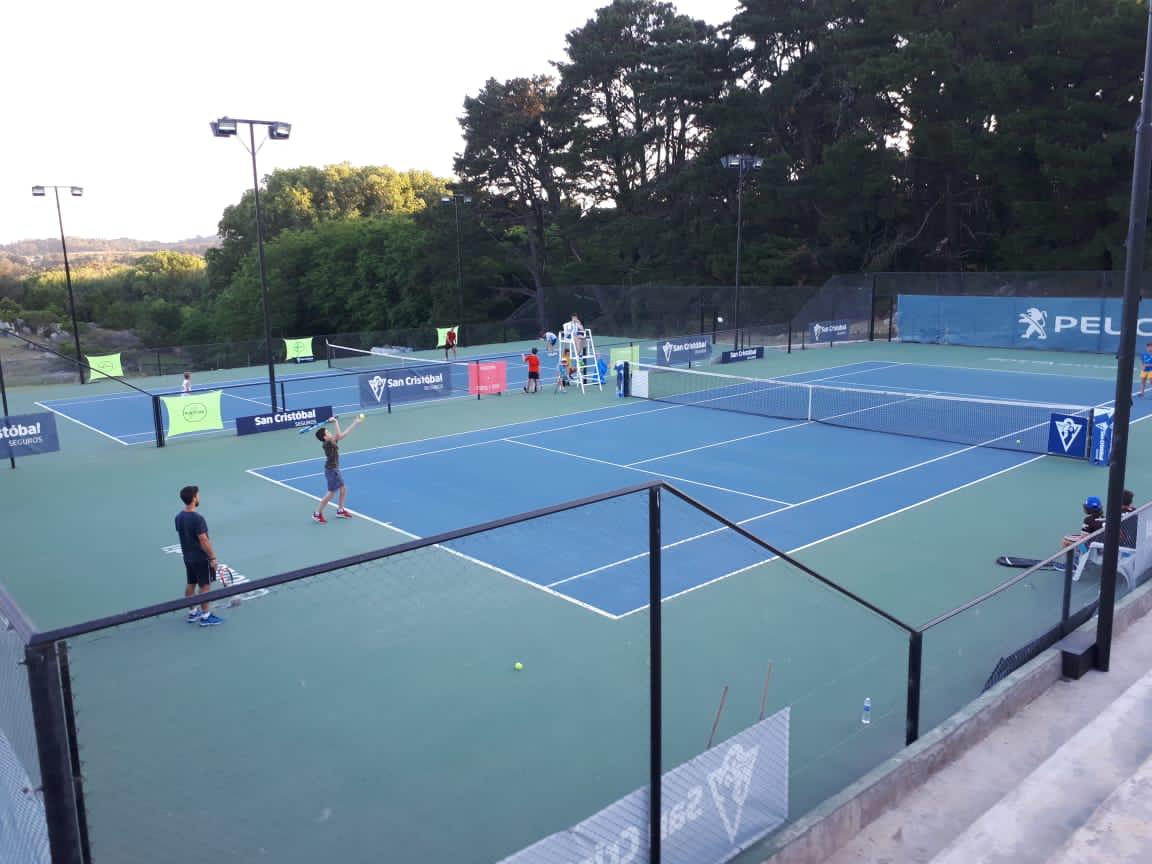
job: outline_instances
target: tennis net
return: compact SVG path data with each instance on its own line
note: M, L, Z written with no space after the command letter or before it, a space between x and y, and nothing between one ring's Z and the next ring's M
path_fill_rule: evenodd
M788 420L794 420L1023 452L1048 453L1049 427L1053 412L1090 419L1094 410L1091 406L1063 405L824 385L769 379L757 379L693 370L641 365L632 378L632 395L653 400Z

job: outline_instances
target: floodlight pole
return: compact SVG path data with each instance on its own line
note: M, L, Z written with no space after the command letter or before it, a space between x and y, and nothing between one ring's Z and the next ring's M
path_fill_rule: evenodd
M263 313L263 321L268 363L271 411L274 415L278 411L275 365L270 320L270 305L267 281L266 265L256 157L255 126L267 126L269 139L284 140L289 137L291 125L278 121L258 120L223 117L209 124L215 137L230 137L236 134L238 124L247 124L250 134L250 143L247 148L251 157L254 198L258 262Z
M1145 260L1150 170L1152 155L1152 141L1149 137L1152 114L1152 1L1149 0L1141 106L1136 135L1127 243L1122 321L1117 370L1113 422L1113 436L1106 506L1106 516L1098 617L1095 666L1101 671L1109 671L1112 638L1121 520L1122 497L1125 481L1136 335L1139 316L1140 286Z
M81 384L85 384L83 359L81 351L75 302L64 229L62 221L62 213L59 195L59 186L33 186L33 196L42 197L44 188L53 188L55 198L63 255L67 289L79 380ZM83 187L69 186L74 197L79 197Z
M458 304L458 324L462 322L464 306L464 300L462 266L462 246L460 222L460 203L471 203L471 197L458 192L454 192L449 196L443 196L440 202L445 203L450 202L454 204L457 260Z
M748 153L722 157L721 164L726 168L737 168L739 172L738 177L738 205L736 251L735 289L733 323L734 335L734 348L741 349L740 316L741 283L742 211L742 191L746 174L750 171L759 169L762 164L762 159Z
M277 395L275 366L270 321L270 308L263 238L262 218L261 214L254 131L255 125L249 121L248 126L250 133L250 150L252 169L259 273L263 308L263 320L268 364L271 410L273 414L277 413Z

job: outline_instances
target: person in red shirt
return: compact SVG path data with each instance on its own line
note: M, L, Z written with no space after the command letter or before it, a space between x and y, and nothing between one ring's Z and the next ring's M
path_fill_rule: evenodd
M539 393L540 361L538 354L538 348L533 347L530 353L522 356L528 367L528 379L527 384L523 387L525 393Z
M454 359L457 355L456 347L457 343L457 334L455 329L450 329L446 332L444 345L445 355L445 360L449 360L449 351Z

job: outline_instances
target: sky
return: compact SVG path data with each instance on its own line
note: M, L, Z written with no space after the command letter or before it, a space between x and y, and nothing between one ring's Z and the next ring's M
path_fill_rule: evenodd
M0 46L0 81L4 82L6 113L0 163L0 244L59 235L53 199L32 197L33 184L83 186L83 198L62 197L64 226L67 236L172 241L214 233L223 210L251 186L251 159L236 140L213 138L208 122L222 116L290 122L291 139L267 142L257 153L261 177L276 168L347 163L427 170L450 178L453 156L463 148L458 122L465 96L476 94L486 80L550 73L553 61L564 60L565 34L584 25L607 0L423 0L419 2L208 0L182 4L152 0L59 0L7 0ZM739 0L674 0L678 11L719 26L732 18Z

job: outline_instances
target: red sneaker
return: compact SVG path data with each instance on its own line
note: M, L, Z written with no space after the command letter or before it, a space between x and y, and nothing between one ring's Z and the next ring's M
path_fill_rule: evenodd
M339 518L343 518L348 519L352 518L352 514L345 509L341 508L336 510L336 516Z
M322 524L327 524L327 520L321 512L313 512L312 517L313 521Z

